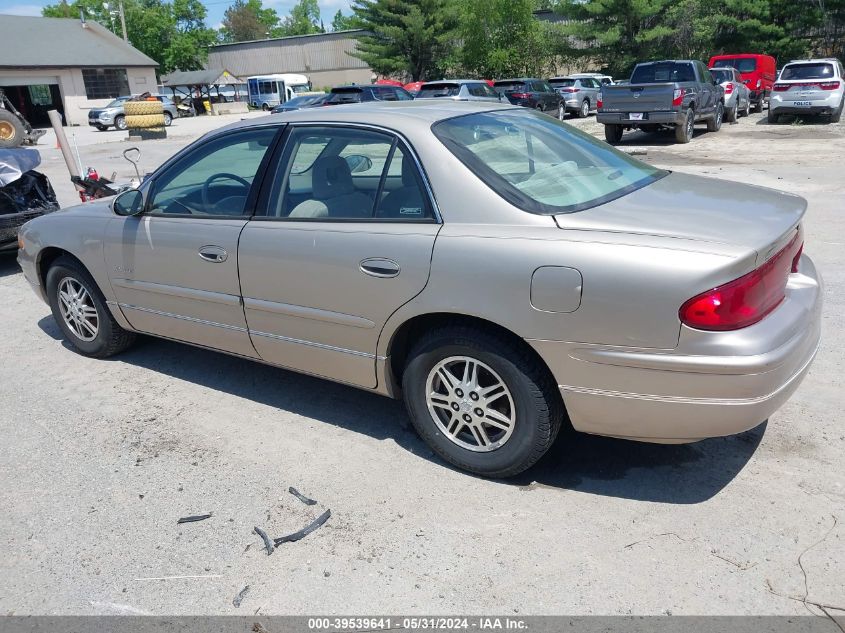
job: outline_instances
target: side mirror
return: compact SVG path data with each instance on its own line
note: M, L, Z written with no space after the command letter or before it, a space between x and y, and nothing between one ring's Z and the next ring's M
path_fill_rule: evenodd
M135 189L131 189L120 194L113 200L112 205L113 212L122 216L136 216L141 214L144 209L144 202L143 195L140 190Z
M373 164L371 159L362 155L349 155L344 158L352 174L365 172L372 168Z

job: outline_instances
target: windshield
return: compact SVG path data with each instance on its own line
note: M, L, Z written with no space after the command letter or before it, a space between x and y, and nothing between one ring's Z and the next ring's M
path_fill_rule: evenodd
M116 99L115 99L106 106L106 108L113 108L122 106L129 98L130 97L120 97Z
M462 116L438 122L432 129L436 137L460 160L486 184L513 205L533 213L549 215L576 212L602 204L650 184L668 173L636 160L588 134L546 115L532 111L503 110Z
M695 81L695 75L692 64L684 62L660 62L656 63L641 64L636 66L630 80L632 84L656 83L665 82L690 82Z
M350 88L348 89L333 89L332 93L326 98L325 103L329 104L352 103L356 103L362 101L362 90L359 88Z
M755 71L757 67L757 60L754 58L733 58L729 59L722 59L714 61L714 67L732 67L737 69L741 73L746 73Z
M733 74L731 70L718 69L714 68L709 70L717 82L721 83L731 81L733 80Z
M800 64L788 65L783 68L779 80L827 79L834 78L833 65L828 63L809 63L807 64Z
M311 84L301 84L299 85L290 85L291 88L294 93L298 93L307 92L311 90Z
M450 83L448 84L443 83L439 84L425 84L418 93L417 98L424 98L447 97L458 96L460 92L460 88L459 84Z

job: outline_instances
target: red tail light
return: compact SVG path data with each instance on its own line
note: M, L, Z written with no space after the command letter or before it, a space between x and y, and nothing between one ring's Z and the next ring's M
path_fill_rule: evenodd
M672 106L678 106L682 105L685 94L685 89L681 88L679 89L675 89L673 93L673 97Z
M775 84L773 88L776 91L785 91L792 87L815 88L819 88L823 90L837 90L840 86L840 81L830 81L828 82L807 82L788 84Z
M601 109L603 105L602 95L600 92L597 98L597 109Z
M790 84L776 84L778 83L774 84L773 89L775 91L781 92L786 91L790 88Z
M580 91L580 88L568 87L564 88L560 91L567 93L576 93Z
M840 87L840 83L837 81L830 82L821 82L818 86L823 90L835 90Z
M726 86L725 87L725 94L729 94L728 95L732 94L733 90L734 90L734 86L732 82L728 82Z
M517 92L512 92L510 96L517 99L527 99L531 98L529 93Z
M681 322L690 327L702 330L718 331L737 330L758 322L778 306L784 298L789 272L797 272L798 263L803 246L799 239L799 233L788 244L759 268L737 279L698 295L685 302L678 312Z

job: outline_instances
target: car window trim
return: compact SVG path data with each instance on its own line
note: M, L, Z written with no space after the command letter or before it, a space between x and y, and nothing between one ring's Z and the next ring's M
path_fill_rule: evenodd
M248 220L256 213L260 190L263 184L269 163L289 124L275 122L270 124L243 127L216 134L210 138L201 137L162 164L145 183L147 189L143 192L144 198L144 210L139 216L152 217L202 219L218 219L222 220L243 219ZM153 213L150 209L155 192L155 185L169 169L197 152L204 144L229 136L247 131L255 131L270 128L278 128L265 153L258 167L244 206L244 214L229 214L223 215L178 213Z
M442 216L427 174L413 146L404 135L395 130L377 125L334 121L288 122L279 143L274 147L274 155L265 170L265 174L275 174L284 155L292 134L295 129L313 127L340 127L346 129L359 129L369 131L375 131L387 134L394 139L394 143L404 154L412 157L423 187L423 192L431 209L433 217L420 219L370 218L300 218L278 217L266 215L269 208L269 199L273 183L269 177L264 177L256 207L264 210L263 214L257 213L250 217L250 221L323 223L392 224L443 224Z

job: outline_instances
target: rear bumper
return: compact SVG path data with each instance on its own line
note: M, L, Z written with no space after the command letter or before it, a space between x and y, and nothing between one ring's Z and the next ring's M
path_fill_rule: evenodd
M806 374L819 346L822 300L822 283L809 257L801 256L800 272L790 275L786 299L777 309L756 325L733 332L705 332L682 327L679 345L675 350L648 350L530 340L532 345L549 364L556 378L574 429L590 433L660 443L681 443L742 432L762 423L788 400Z
M685 121L685 114L679 111L671 111L645 112L643 120L631 120L628 113L604 112L598 111L596 119L598 123L606 124L627 125L631 125L635 126L640 125L658 124L667 125L682 125Z
M838 110L842 102L843 96L842 91L832 91L830 95L823 99L815 99L804 101L810 105L795 106L795 102L801 102L800 98L793 96L786 97L779 93L772 93L769 100L769 107L772 112L779 114L830 114Z

